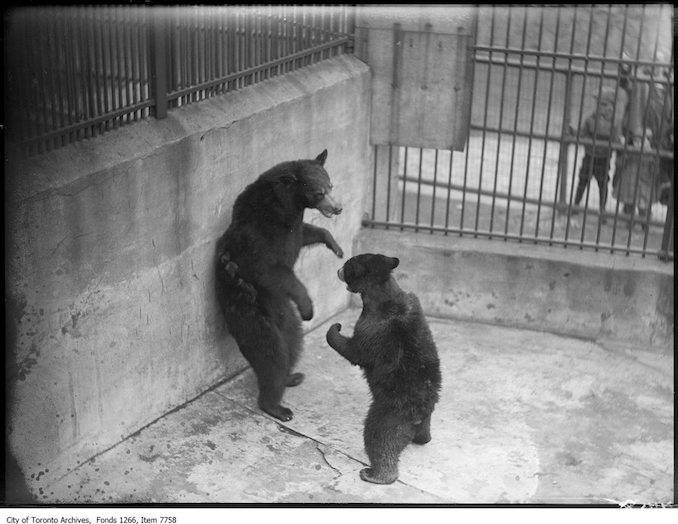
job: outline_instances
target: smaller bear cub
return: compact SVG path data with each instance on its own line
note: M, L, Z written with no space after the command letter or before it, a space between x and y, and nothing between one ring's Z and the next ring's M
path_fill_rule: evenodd
M390 484L398 478L399 456L409 443L424 444L431 440L430 427L431 415L438 400L441 383L440 364L435 344L418 299L413 293L405 293L390 274L399 265L399 259L377 254L361 254L348 260L338 272L339 279L346 282L348 290L361 295L363 310L355 326L352 339L340 334L341 325L337 323L330 327L326 336L328 344L351 363L362 368L371 392L372 400L364 425L364 444L371 466L360 471L360 477L365 481L381 484Z

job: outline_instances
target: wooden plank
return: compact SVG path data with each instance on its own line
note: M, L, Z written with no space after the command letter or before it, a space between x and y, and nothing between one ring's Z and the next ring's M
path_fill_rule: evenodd
M442 32L431 22L413 24L412 19L403 24L397 22L388 27L363 20L365 59L373 70L371 140L374 145L396 145L445 149L463 150L468 135L469 115L471 96L470 60L473 40L472 25L473 17L464 16L454 28L448 23Z

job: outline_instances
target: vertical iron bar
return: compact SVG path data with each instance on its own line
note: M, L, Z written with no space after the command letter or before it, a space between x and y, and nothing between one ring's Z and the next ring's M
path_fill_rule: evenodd
M473 86L475 81L475 52L473 48L473 42L478 33L479 7L476 10L470 37L463 33L463 27L458 27L459 35L457 39L457 61L462 56L465 63L464 73L469 77L469 85ZM466 211L466 200L468 177L469 161L469 157L471 142L471 135L470 130L472 125L473 109L473 95L469 95L469 107L467 113L466 129L469 130L466 139L467 140L465 150L463 184L461 208L460 216L459 237L464 229L464 222ZM451 157L453 148L450 151Z
M548 155L549 141L547 137L544 142L544 150L542 158L542 165L537 211L535 234L535 239L539 237L539 227L541 215L542 201L546 164ZM549 93L548 97L545 130L545 135L550 137L550 125L552 101L556 68L556 59L554 55L552 62L549 80ZM558 53L558 47L561 9L559 6L556 10L556 19L554 41L554 53ZM556 192L558 186L557 173L555 182ZM555 206L552 214L555 216ZM554 204L556 198L554 194Z
M273 54L273 35L272 37L273 29L273 23L271 15L271 8L269 5L268 10L267 20L266 47L266 62L270 63L274 59ZM273 68L271 67L267 69L267 73L266 78L271 78L273 75Z
M78 92L80 108L78 114L78 123L84 123L90 120L91 116L89 111L91 90L91 78L89 72L89 47L86 41L86 28L84 22L84 7L78 7L74 15L75 35L75 41L77 49L76 87ZM80 129L80 137L83 139L90 138L89 127L84 127Z
M151 71L151 83L152 95L155 99L155 118L160 119L167 117L167 92L166 61L166 29L167 21L160 14L155 16L151 16L151 39L150 43Z
M186 49L187 43L185 37L183 25L179 17L172 13L169 17L168 23L170 39L173 45L175 58L174 77L174 85L176 89L183 89L187 87ZM181 96L175 99L174 107L180 107L186 103L188 96Z
M483 177L486 140L486 135L489 101L490 91L492 87L491 79L492 73L492 60L493 54L491 50L488 55L487 76L482 132L480 159L479 176L478 189L476 207L474 231L478 231L479 225L479 219L481 203L481 196ZM490 45L494 46L495 18L496 7L492 6L491 8L490 33ZM499 123L496 128L501 129L501 123ZM474 48L474 59L477 52ZM500 151L497 148L497 156ZM470 142L468 148L470 150Z
M567 193L569 162L569 142L564 139L569 135L568 129L570 124L571 116L571 110L573 103L573 81L572 66L573 59L569 56L566 76L565 95L565 102L563 110L563 116L561 128L561 139L559 153L559 161L556 188L557 199L554 198L554 207L553 211L550 238L553 239L555 228L555 221L556 213L560 214L562 209L567 205ZM572 30L569 49L569 54L572 55L574 51L574 46L577 23L578 6L575 4L572 25ZM569 226L569 207L567 210L567 223ZM576 149L574 165L576 165Z
M287 52L287 37L288 25L286 20L284 16L284 7L280 5L279 10L280 29L278 35L278 46L279 56L282 57L286 56ZM282 75L286 70L286 63L281 63L278 67L278 75Z
M97 111L98 115L102 115L108 112L108 84L106 80L106 59L104 33L105 22L103 20L102 11L92 7L92 33L94 36L94 62L96 70L97 98ZM108 128L108 122L99 124L99 134L104 133Z
M51 20L58 20L57 8L50 8L42 20L45 24L44 30L48 46L44 55L37 50L33 51L36 58L31 65L39 65L39 72L35 73L39 76L39 82L43 89L43 100L50 100L52 108L51 113L52 119L49 127L46 109L36 114L36 128L39 135L49 130L56 130L63 127L63 122L61 116L63 112L63 100L61 89L60 76L58 72L60 67L60 49L58 43L58 24L51 23ZM51 139L39 147L38 152L43 151L42 146L46 146L48 150L58 145L59 139ZM35 107L40 107L39 101L36 100Z
M214 8L215 38L215 73L219 78L223 78L226 74L225 67L225 51L226 45L224 27L224 11L225 7L222 6ZM215 94L223 94L225 90L225 83L220 83L215 90Z
M610 245L610 252L612 255L615 251L615 242L618 224L620 201L615 197L615 208ZM629 16L629 6L625 5L624 11L619 59L624 59L624 53L627 28L627 23ZM617 150L615 156L615 172L613 176L613 189L614 187L614 180L617 176L621 177L621 173L617 173L617 169L621 167L622 162L625 155L627 146L626 141L622 150ZM621 75L620 68L622 67L622 63L617 64L616 86L619 86ZM621 108L622 118L627 108ZM622 128L622 134L626 140L625 131ZM628 107L630 100L625 100ZM619 110L616 104L614 109Z
M450 212L451 196L452 184L453 162L454 149L452 147L450 150L450 156L448 173L447 190L446 202L445 223L445 235L449 234L448 233ZM463 209L462 212L463 215Z
M63 14L58 8L54 8L54 24L47 23L47 27L52 29L54 57L52 61L52 67L54 74L56 89L57 113L56 111L57 120L55 129L59 129L65 127L64 115L66 110L65 105L64 83L62 71L65 65L62 58L63 54L63 49L61 45L62 37L64 32L62 24ZM66 144L63 134L58 140L61 146Z
M240 15L239 24L240 49L239 66L239 72L246 70L249 66L249 48L247 35L248 29L248 15L246 6L243 6L239 8ZM249 78L246 74L241 77L241 87L247 86L249 82Z
M422 177L422 169L423 163L424 149L419 147L419 161L418 174L417 191L416 204L415 219L415 223L418 227L419 222L420 204L421 195ZM415 232L418 232L419 228L415 226Z
M141 103L143 99L141 87L142 78L141 71L141 51L139 43L141 23L139 19L140 11L137 7L132 12L132 27L131 50L133 63L132 70L132 80L134 88L134 103ZM141 120L143 117L143 111L137 111L135 115L135 120Z
M584 201L580 240L580 249L583 249L583 245L586 234L586 225L588 214L588 206L590 193L592 184L593 172L593 161L588 168L588 178L589 182L586 187L585 192L585 197ZM602 90L602 85L605 78L601 75L598 85L598 94L596 98L594 113L594 129L592 139L592 158L595 158L595 152L598 147L596 137L598 129L597 125L600 113L600 108L599 97ZM591 20L594 18L593 7L591 7ZM588 76L588 61L585 68ZM603 52L603 57L606 50L606 40L605 42L605 48ZM582 112L580 120L585 116ZM604 62L601 62L601 67L604 67ZM590 29L592 33L592 25ZM605 36L607 39L607 31ZM573 183L574 181L574 173L573 175Z
M143 24L140 31L140 38L139 43L141 50L140 54L141 60L141 73L143 93L143 99L147 101L151 99L151 83L150 60L150 50L149 46L150 38L150 26L151 22L148 9L144 6L140 7ZM144 117L150 117L152 110L150 107L144 108Z
M436 147L434 157L434 173L432 189L431 212L431 218L430 223L431 227L430 234L434 233L432 227L433 227L435 223L435 208L436 200L437 178L438 158L439 152Z
M379 160L379 156L378 154L379 150L379 146L375 145L373 150L374 152L373 173L372 189L372 199L371 214L370 216L372 220L376 220L376 204L378 187L377 184L377 176Z
M599 211L595 245L596 243L595 251L598 251L598 247L600 243L601 228L604 220L606 220L604 215L607 202L605 202L605 206L602 205L602 196L599 191ZM609 191L609 185L608 181L611 164L611 147L613 139L612 133L609 133L607 144L603 145L608 159L607 166L607 170L605 174L605 194L608 195ZM608 14L603 47L603 51L602 55L606 58L608 49L610 26L610 22L613 15L611 4L608 8ZM601 75L599 84L598 99L599 101L603 88L605 67L607 63L605 60L601 60ZM618 93L615 91L615 101L613 102L612 125L611 129L616 131L614 111L616 107L616 100ZM587 191L586 200L586 208L588 208L589 191ZM584 240L584 235L585 227L582 225L582 243ZM588 182L591 188L593 181ZM593 147L595 151L595 135ZM596 116L598 116L599 109L597 109ZM598 108L601 103L597 103ZM599 121L596 117L596 123Z
M115 95L115 109L121 109L123 105L121 78L122 59L120 51L120 26L118 18L119 7L111 7L111 37L112 35L111 51L113 58L112 62L114 66L112 69L113 84L112 88ZM114 120L116 128L123 123L122 117L116 117Z
M388 146L388 177L387 188L386 211L386 220L387 224L386 229L389 228L388 224L390 221L391 214L390 211L391 193L392 173L392 165L393 147L390 143Z
M255 54L255 47L256 43L254 38L255 24L251 9L252 8L245 8L246 30L246 35L247 57L246 68L250 68L254 66ZM252 85L256 80L256 73L248 74L249 81L248 85Z
M513 131L518 132L520 110L521 88L523 75L524 53L526 37L528 12L525 6L524 11L523 27L521 43L521 51L519 61L518 78L516 94L516 107L515 107ZM504 233L507 235L510 221L510 215L511 195L514 172L515 150L517 138L515 133L512 138L511 157L509 173L509 181L506 206L506 213ZM528 140L531 145L531 136ZM529 154L528 156L528 166L529 164ZM504 241L508 240L505 236Z
M183 19L177 15L177 22L181 24L184 35L184 40L185 44L184 51L184 60L186 65L185 74L185 83L187 88L195 86L198 78L197 71L199 65L196 54L197 50L197 37L195 29L195 24L193 18L193 14L189 12ZM191 93L184 98L184 103L189 104L198 101L198 91L191 91Z
M524 230L524 225L526 209L526 201L528 196L529 178L530 168L531 164L532 138L534 131L534 125L536 109L536 104L538 89L537 90L541 63L541 56L537 55L536 60L536 66L534 72L534 85L532 95L532 105L530 115L530 121L529 134L530 138L528 144L527 163L525 173L525 178L519 235L522 241ZM545 9L542 5L540 15L537 45L538 49L542 49L542 43L544 20L544 13ZM547 147L547 139L544 138L543 145L545 151ZM527 23L527 9L526 7L526 25ZM547 131L544 135L549 136Z
M508 62L508 51L503 51L504 60L503 65L502 85L500 99L499 122L498 128L500 131L497 136L497 153L495 163L494 183L493 186L491 210L489 232L492 233L494 225L494 218L496 202L496 198L499 170L499 162L501 154L501 141L503 125L503 120L504 102L506 91L506 82ZM508 7L507 15L506 34L505 47L509 48L509 41L511 25L511 9ZM488 238L492 239L491 234Z
M234 69L235 53L234 25L233 21L234 19L232 7L224 7L227 10L226 15L226 52L225 73L228 75L232 74ZM226 82L226 91L229 92L232 90L234 85L232 81Z
M196 8L196 18L197 26L196 31L198 35L198 47L197 51L199 58L200 69L199 70L199 78L198 83L201 84L209 80L209 69L208 52L209 38L207 26L207 20L205 16L205 7L201 6ZM206 99L209 94L209 90L205 89L199 90L200 96L200 100Z
M105 112L108 113L114 110L113 96L112 73L111 42L111 22L110 7L106 7L102 9L102 46L103 68L103 73L105 100ZM114 127L114 122L108 119L106 121L106 132Z
M634 221L637 205L637 194L639 183L639 177L641 165L642 153L644 150L645 134L645 126L647 115L648 104L646 99L642 122L643 126L641 141L639 152L639 160L635 180L634 192L632 204L633 208L631 214L628 227L628 233L626 247L626 255L630 256L630 248L634 225ZM641 58L640 54L643 37L643 32L646 13L646 5L643 3L638 38L638 44L636 48L636 62L634 65L634 74L633 76L634 82L632 86L632 95L634 90L640 85L638 74L639 62Z
M16 86L33 86L32 78L37 70L31 47L22 44L29 40L28 16L24 15L17 16L15 30L12 34L14 38L9 37L10 48L9 55L13 61L12 66L17 70ZM36 127L30 111L37 106L35 102L36 94L33 89L25 89L27 97L17 97L16 101L18 105L17 118L18 127L16 136L21 142L25 140L39 135L39 131ZM41 48L47 49L45 31L40 30L36 36L38 44ZM49 104L49 98L43 95L44 104ZM48 108L44 107L43 112L47 120ZM30 146L26 151L27 155L32 153ZM44 88L46 82L37 82ZM19 90L13 89L15 93Z
M256 35L255 39L256 45L256 56L255 65L258 66L263 63L263 52L264 48L262 44L262 19L260 13L257 11L261 8L256 8L255 15L255 21ZM258 74L258 81L261 82L264 78L264 70L261 70Z
M124 69L125 69L123 48L124 44L123 37L123 24L121 20L121 16L123 7L116 7L114 13L115 14L113 26L116 39L115 49L116 55L116 87L115 89L118 96L118 109L124 109L125 105ZM126 120L125 116L121 115L118 119L119 124L124 124Z
M207 23L209 24L209 59L210 73L209 80L215 80L218 76L218 72L220 67L219 58L220 57L218 48L219 36L219 25L220 21L218 16L217 7L210 7L207 19ZM211 87L210 92L211 96L216 96L219 92L219 85L215 85Z
M134 94L134 72L133 74L134 57L132 51L132 33L133 21L131 16L133 7L127 6L124 10L124 18L123 25L125 28L125 62L126 66L125 77L126 75L125 81L127 88L127 105L131 106L135 103ZM128 115L128 121L132 121L135 120L134 115L131 111Z
M570 186L570 192L567 210L567 218L564 239L567 247L568 242L571 217L575 187L578 181L576 173L576 169L579 151L580 127L580 123L584 116L584 102L589 75L590 50L593 32L594 6L591 6L589 12L589 21L587 39L584 61L584 72L582 82L582 87L578 114L579 118L576 135L576 148L574 153L574 157L572 169L572 182ZM589 169L589 175L592 173Z
M39 120L49 121L51 112L51 125L54 126L55 116L55 106L52 100L54 96L54 90L50 89L46 92L49 79L48 72L44 67L40 58L41 53L29 46L22 45L26 42L31 40L35 27L27 14L17 16L20 20L17 26L16 46L10 56L16 60L16 67L21 73L17 80L17 85L35 86L26 90L28 95L24 101L21 96L16 98L22 104L22 115L25 115L25 138L32 138L41 135ZM49 32L42 26L43 22L38 15L33 23L38 26L38 33L34 36L44 49L49 50ZM26 154L33 154L40 149L40 143L28 145L25 150ZM39 101L41 97L44 101L44 107L40 108Z
M207 82L214 79L213 73L214 59L212 52L213 50L213 23L214 19L211 15L212 8L208 6L200 6L200 17L203 47L203 82ZM212 86L203 91L203 100L213 96L214 92L214 86Z
M401 225L400 230L403 231L404 229L402 226L405 220L405 210L406 188L407 171L408 157L408 148L406 145L404 148L404 170L402 180L401 208L400 221ZM403 150L402 146L400 149Z
M63 29L64 69L66 104L65 121L67 126L73 125L78 108L77 101L77 96L75 92L75 84L74 80L75 72L75 65L73 61L74 45L74 33L72 23L73 8L66 8L63 12ZM73 143L78 133L68 133L63 135L67 143Z
M303 34L300 19L299 10L304 9L301 7L297 8L296 6L293 6L295 29L295 46L294 51L297 52L303 50ZM303 58L298 58L295 62L293 69L293 71L303 66Z

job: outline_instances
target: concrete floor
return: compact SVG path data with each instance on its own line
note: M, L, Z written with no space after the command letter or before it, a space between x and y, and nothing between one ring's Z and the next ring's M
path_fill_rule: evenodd
M73 470L56 484L40 491L41 503L551 503L559 504L626 503L667 504L673 502L673 368L673 354L666 352L601 347L595 343L526 330L446 320L429 319L440 354L443 376L442 397L432 418L432 441L424 446L409 446L401 457L399 481L387 487L362 482L357 473L367 462L362 443L362 422L368 406L369 393L361 372L337 355L325 342L325 331L332 322L340 321L349 335L360 310L349 309L306 336L306 350L298 368L307 375L302 385L288 390L285 401L295 414L294 420L283 424L257 410L255 381L251 369L167 415L105 453Z

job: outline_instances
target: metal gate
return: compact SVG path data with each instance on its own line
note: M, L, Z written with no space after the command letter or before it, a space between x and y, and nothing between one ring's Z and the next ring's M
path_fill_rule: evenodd
M421 147L422 136L448 136L442 131L436 134L437 119L431 118L432 108L412 114L412 97L398 97L399 81L394 73L390 96L400 108L391 108L388 117L405 112L413 129L426 128L427 132L406 133L400 121L398 132L372 137L375 150L371 215L364 221L366 226L520 241L626 254L657 255L664 260L673 259L673 106L674 84L672 5L600 6L581 7L511 7L481 6L475 9L467 52L468 69L460 58L462 26L453 32L458 43L448 84L453 104L459 105L459 87L468 79L469 93L456 117L468 119L452 126L456 132L454 145L441 147L434 139ZM430 38L410 39L399 21L391 25L393 71L407 70L406 57L431 56L434 51L402 53L402 47L437 44ZM374 62L375 28L358 20L357 51L363 45L362 58ZM419 24L421 34L443 34L436 26L436 15ZM441 102L424 91L424 104ZM378 117L387 111L373 100L373 105Z

